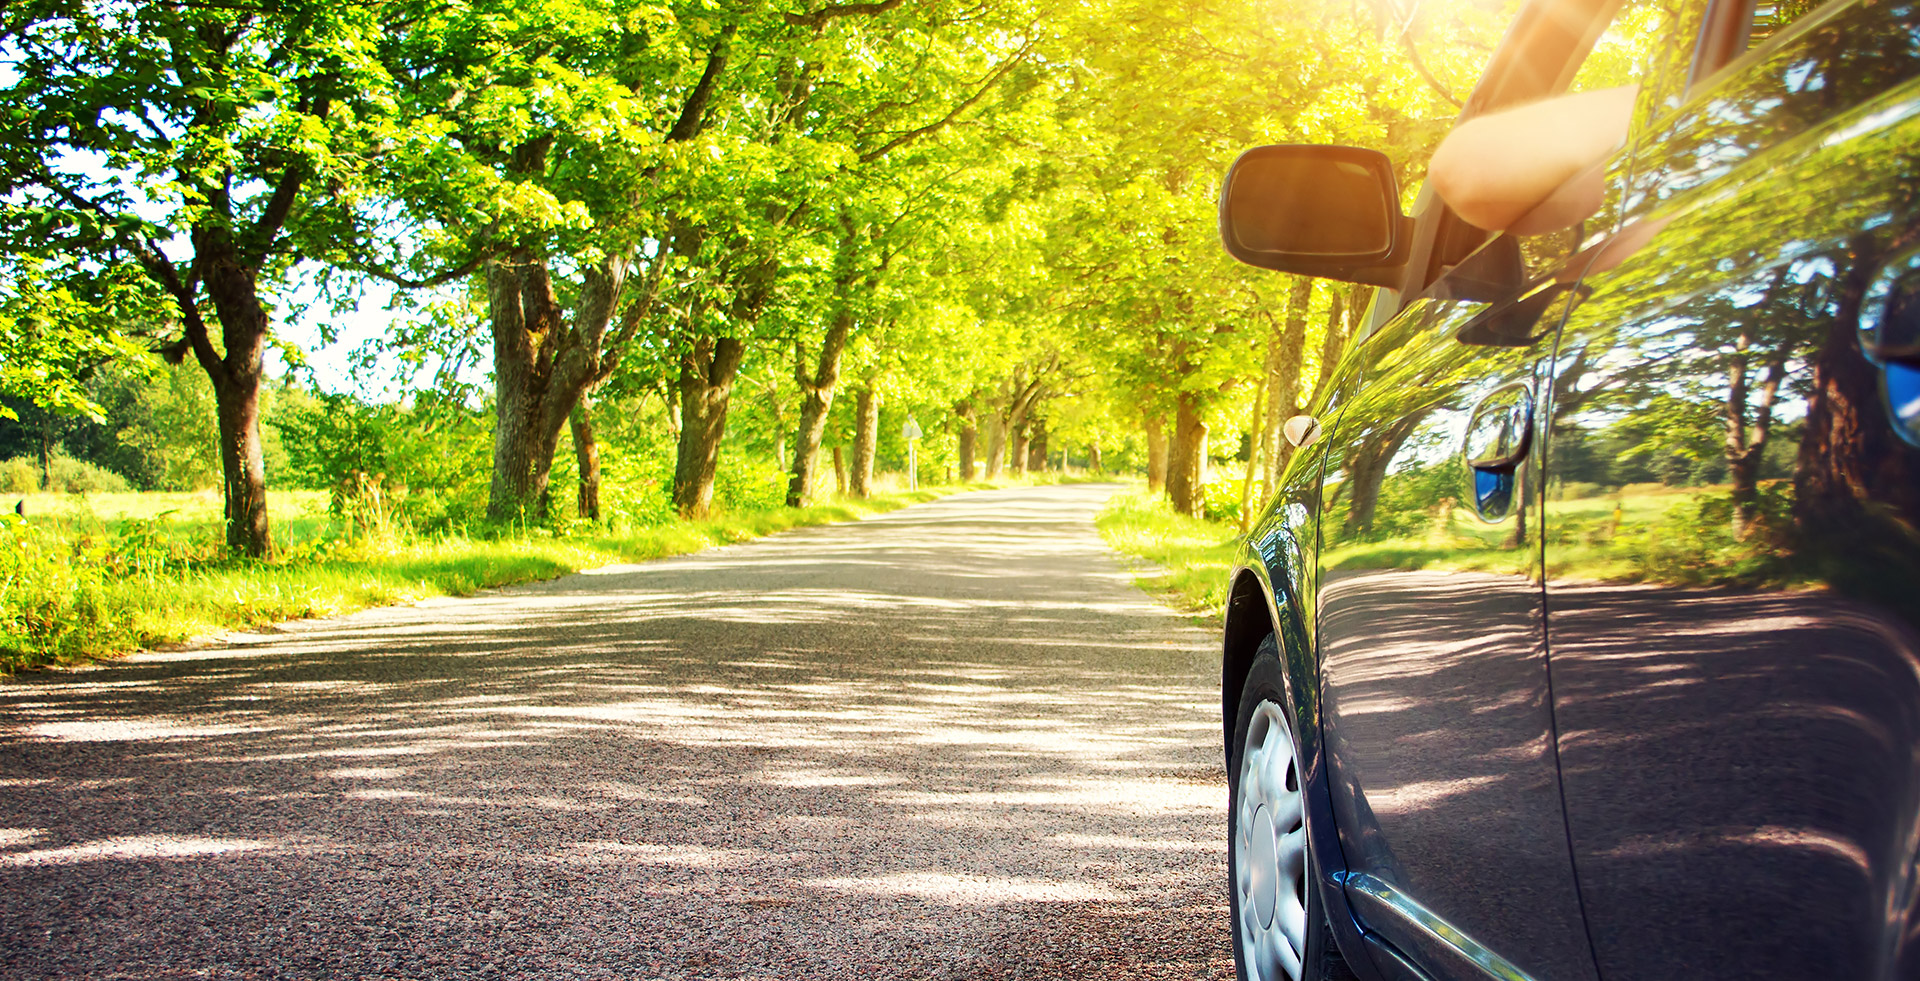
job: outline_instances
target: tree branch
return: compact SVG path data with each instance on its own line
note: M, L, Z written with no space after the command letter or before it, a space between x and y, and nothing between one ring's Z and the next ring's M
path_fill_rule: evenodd
M783 17L788 24L801 27L819 28L830 20L853 16L869 16L881 14L901 6L904 0L882 0L878 2L832 5L806 14L784 13Z
M868 163L883 157L889 152L916 139L937 131L952 123L959 115L976 104L998 85L1001 79L1028 56L1032 46L1030 42L988 76L979 89L939 120L906 132L875 149L862 154L858 159L860 163Z
M1416 70L1432 89L1448 102L1458 108L1464 108L1464 104L1457 98L1434 76L1423 62L1411 37L1403 33L1401 37L1411 62Z
M677 120L665 138L665 142L680 142L693 138L704 128L706 111L717 82L727 63L730 42L738 26L729 23L711 50L708 61L702 76L690 94Z
M296 161L289 164L281 176L261 215L248 234L248 248L245 253L248 260L256 265L262 262L271 250L273 242L285 224L297 199L299 191L309 175L304 162ZM324 119L330 107L329 98L321 96L312 114Z
M494 249L483 247L458 266L424 278L415 279L373 265L345 260L334 260L343 268L407 289L418 289L431 288L469 276L478 271L494 254Z
M148 275L165 290L174 301L182 316L184 339L195 353L196 359L216 379L225 368L218 353L212 346L194 297L195 289L191 281L182 279L176 266L143 235L118 231L112 238L130 251ZM111 223L115 217L107 208L62 185L49 174L41 174L40 183L72 207L99 215ZM178 345L168 345L162 351L175 364L183 354Z

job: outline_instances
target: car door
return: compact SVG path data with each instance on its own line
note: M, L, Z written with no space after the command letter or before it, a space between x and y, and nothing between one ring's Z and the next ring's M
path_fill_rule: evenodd
M1920 289L1920 8L1838 0L1781 29L1780 20L1809 6L1768 6L1711 24L1690 98L1649 97L1631 161L1616 168L1613 201L1623 218L1617 239L1597 253L1555 352L1545 516L1551 689L1567 821L1582 903L1601 977L1629 979L1906 978L1920 976L1914 866L1920 808L1920 644L1914 628L1920 585L1920 454L1914 447L1914 297Z
M1552 747L1541 601L1528 528L1539 516L1528 504L1538 487L1529 433L1536 371L1550 353L1551 337L1509 347L1474 344L1459 337L1483 304L1423 299L1368 340L1361 359L1368 365L1330 441L1321 508L1322 549L1318 615L1327 760L1335 817L1349 870L1348 899L1365 925L1419 961L1442 970L1461 959L1506 961L1530 976L1591 977L1565 838ZM1500 466L1475 471L1461 450L1477 427Z
M1435 974L1595 978L1566 835L1553 728L1540 569L1540 444L1535 407L1582 262L1583 227L1528 238L1490 237L1463 225L1435 203L1424 212L1428 254L1413 261L1433 278L1412 303L1368 337L1344 386L1354 389L1328 442L1322 498L1317 622L1328 772L1352 907L1365 926ZM1642 77L1652 52L1668 50L1678 13L1664 5L1631 3L1589 15L1616 19L1592 47L1600 70L1575 76L1573 88L1599 88ZM1514 92L1511 79L1491 75L1481 86L1517 102L1554 91ZM1556 5L1557 30L1580 34L1571 5ZM1563 78L1574 73L1536 64L1527 69L1537 78Z

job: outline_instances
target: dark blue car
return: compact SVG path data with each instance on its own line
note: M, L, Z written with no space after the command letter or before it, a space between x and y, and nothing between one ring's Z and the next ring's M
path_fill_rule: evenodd
M1371 308L1319 403L1287 428L1295 449L1276 498L1247 538L1226 611L1223 704L1232 805L1229 834L1235 948L1242 978L1920 979L1920 245L1920 4L1869 0L1799 3L1746 0L1538 0L1521 8L1462 119L1600 84L1640 86L1630 138L1603 166L1600 208L1572 227L1529 236L1480 231L1425 192L1404 217L1392 167L1379 154L1342 147L1265 147L1244 155L1225 182L1221 230L1231 253L1262 267L1377 286Z

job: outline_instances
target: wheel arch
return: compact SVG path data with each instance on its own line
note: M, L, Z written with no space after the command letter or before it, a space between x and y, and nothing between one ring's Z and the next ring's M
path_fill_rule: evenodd
M1354 974L1367 981L1384 981L1404 974L1379 967L1365 930L1346 898L1343 885L1348 867L1335 825L1327 767L1320 729L1317 665L1309 625L1295 598L1296 581L1286 580L1276 592L1271 569L1255 549L1247 549L1233 571L1224 612L1222 690L1225 759L1232 768L1234 732L1249 671L1263 642L1272 635L1282 658L1285 707L1307 780L1306 805L1310 842L1318 872L1311 885L1327 913L1337 946Z
M1270 582L1257 563L1240 565L1234 573L1224 611L1223 654L1221 686L1224 758L1231 761L1235 722L1246 677L1261 644L1270 635L1278 635L1278 619Z

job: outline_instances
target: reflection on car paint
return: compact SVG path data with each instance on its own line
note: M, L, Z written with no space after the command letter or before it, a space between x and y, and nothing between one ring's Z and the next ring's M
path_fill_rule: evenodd
M1913 864L1920 837L1920 646L1912 624L1920 599L1920 463L1898 426L1907 376L1862 344L1860 315L1870 282L1920 241L1920 49L1912 5L1843 4L1737 64L1640 141L1619 209L1628 221L1657 221L1657 232L1587 279L1555 352L1544 533L1554 711L1566 809L1588 928L1604 978L1888 978L1920 975Z
M1554 766L1541 603L1525 500L1535 480L1531 453L1506 462L1516 504L1502 520L1490 524L1474 509L1474 473L1467 460L1472 421L1490 396L1530 391L1547 346L1463 345L1455 336L1482 308L1463 301L1435 301L1417 306L1367 339L1360 355L1366 373L1326 438L1328 457L1320 507L1322 578L1317 612L1323 709L1334 814L1349 869L1417 903L1421 910L1539 977L1593 977L1572 876ZM1367 927L1416 957L1433 942L1429 924L1397 915L1400 906L1372 904ZM1445 555L1433 563L1409 559L1429 550ZM1517 431L1506 452L1519 452Z

